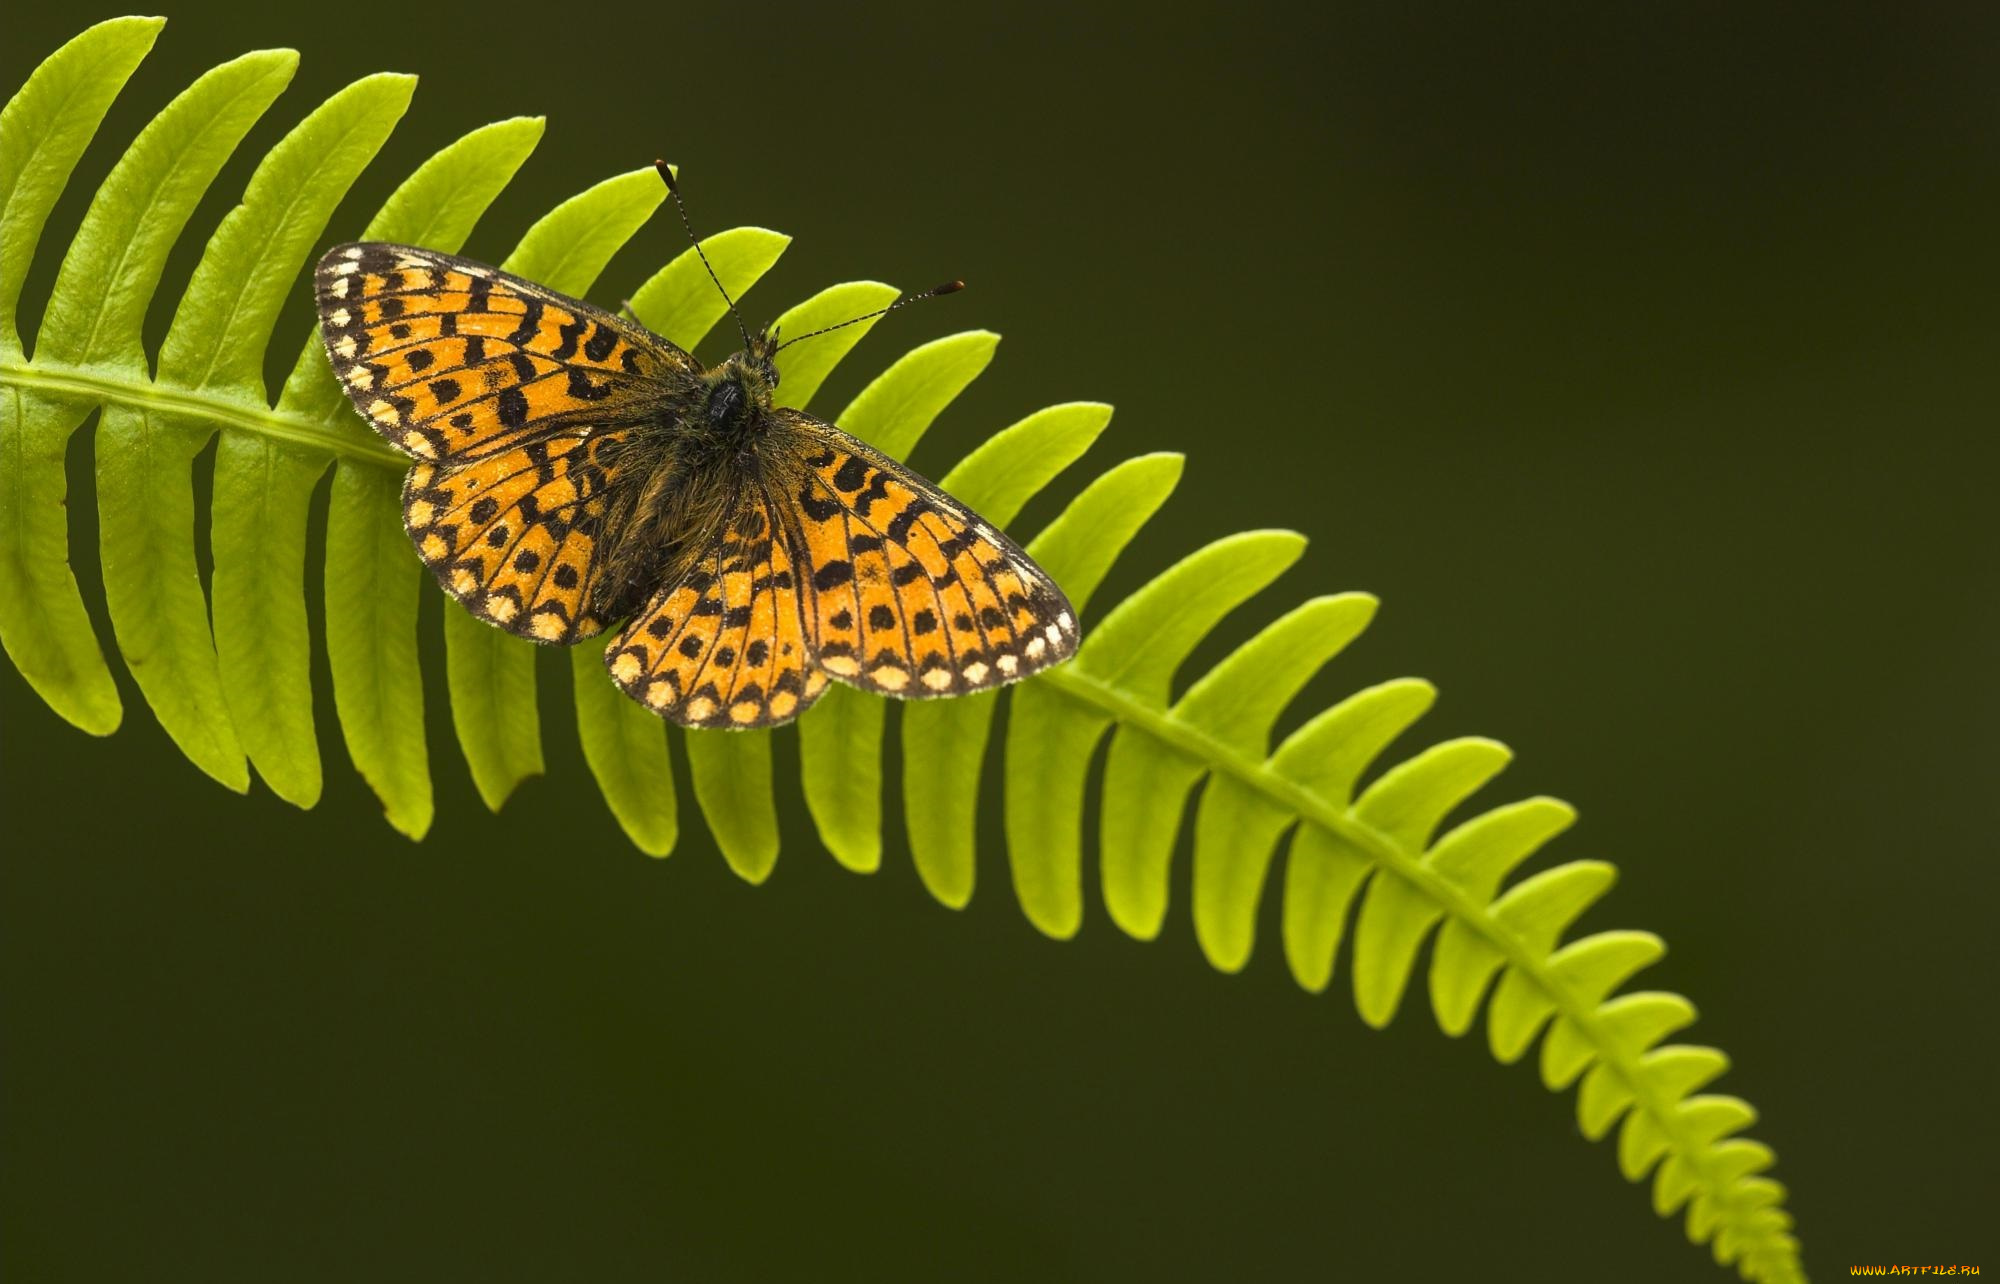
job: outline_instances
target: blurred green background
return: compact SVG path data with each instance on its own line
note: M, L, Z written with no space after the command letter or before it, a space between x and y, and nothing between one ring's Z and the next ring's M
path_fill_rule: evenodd
M999 361L928 437L914 462L934 475L984 434L1052 400L1104 398L1119 412L1086 469L1155 448L1189 453L1183 490L1099 596L1105 606L1196 543L1245 526L1291 525L1314 538L1304 562L1213 640L1206 661L1304 595L1367 588L1386 601L1379 624L1312 686L1285 725L1366 683L1414 672L1445 690L1421 737L1490 733L1520 754L1482 803L1547 791L1579 804L1583 823L1541 859L1612 858L1624 882L1583 925L1660 931L1673 952L1639 984L1685 991L1737 1066L1719 1085L1757 1104L1817 1275L1871 1262L1999 1264L1994 1172L1994 410L1999 403L2000 13L1990 6L1422 5L972 13L953 6L265 5L181 4L66 193L25 294L31 320L90 191L138 126L200 69L256 46L302 49L300 75L211 192L167 276L152 334L259 154L327 92L376 69L421 72L415 108L326 237L348 235L416 162L469 127L515 113L548 113L545 143L467 247L492 259L546 206L609 174L673 158L701 228L763 222L799 238L747 309L758 320L834 279L970 280L971 292L886 321L826 389L829 411L904 347L961 327L1002 331ZM630 850L597 800L567 726L567 669L545 655L549 771L493 818L472 792L440 702L430 709L440 820L421 846L393 835L343 755L319 666L328 796L316 813L223 792L174 754L128 683L126 728L101 742L63 725L0 665L0 1038L0 1266L11 1280L1467 1278L1658 1281L1721 1278L1574 1127L1573 1098L1438 1032L1419 993L1384 1034L1354 1017L1344 971L1319 999L1292 986L1267 925L1245 976L1212 973L1178 908L1161 943L1134 945L1093 908L1079 940L1043 940L1012 905L990 795L978 898L960 914L927 900L896 837L880 875L846 875L818 850L780 748L787 851L767 887L738 883L692 817L665 863ZM11 6L0 91L85 24L117 8ZM682 244L660 220L603 277L611 303ZM303 284L271 362L286 369L309 322ZM78 572L95 581L90 504L75 504ZM1018 526L1033 531L1076 486L1067 479ZM442 689L433 595L426 664Z

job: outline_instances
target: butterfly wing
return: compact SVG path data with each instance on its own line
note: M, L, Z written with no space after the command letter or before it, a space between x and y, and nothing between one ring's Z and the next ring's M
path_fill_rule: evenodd
M593 596L606 565L600 550L619 450L629 431L584 425L551 432L526 445L452 465L416 464L406 478L403 495L404 522L420 556L446 590L480 618L538 643L567 644L598 633L608 624Z
M1028 675L1073 656L1080 636L1074 610L1055 582L1016 544L936 486L840 429L793 410L774 411L798 443L803 465L785 496L779 516L789 530L800 566L804 626L817 666L838 680L864 689L908 699L975 693Z
M448 591L487 622L540 642L567 643L600 632L607 622L592 610L592 591L603 569L599 543L624 444L635 427L700 370L689 354L634 324L510 274L457 256L383 242L337 246L322 258L314 279L322 334L336 376L363 417L394 446L418 460L404 485L404 521L421 557Z
M828 677L813 666L804 622L798 565L777 506L761 488L743 494L718 537L694 558L678 583L657 593L606 649L605 661L615 681L634 699L684 726L752 728L788 722L813 703L825 689Z
M656 405L663 388L683 385L700 373L692 356L642 327L518 277L456 256L381 242L336 246L321 259L315 278L321 333L336 375L362 416L394 446L418 459L448 463L516 448L568 421L620 424L643 416Z

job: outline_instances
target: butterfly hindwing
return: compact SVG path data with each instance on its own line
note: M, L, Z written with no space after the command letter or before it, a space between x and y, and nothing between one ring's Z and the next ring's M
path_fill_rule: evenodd
M579 420L610 425L635 419L657 403L661 387L683 384L699 375L699 366L687 353L641 327L508 273L456 256L392 244L370 242L337 246L322 258L314 278L322 336L337 378L365 419L397 448L421 460L448 462L511 450L560 423Z
M405 523L421 557L446 589L477 616L518 635L545 643L566 644L601 632L608 622L592 612L592 594L605 564L600 544L612 486L618 475L618 451L629 431L584 425L562 429L515 448L449 464L417 463L407 476L403 496Z
M605 651L606 666L625 692L653 710L685 726L751 728L789 722L818 698L826 686L827 676L812 665L801 612L800 582L791 542L766 496L754 489L740 500L720 535L672 587L656 594Z
M1000 685L1060 662L1074 653L1079 635L1073 609L1056 584L1017 545L936 486L839 429L794 411L777 411L803 442L804 466L782 516L792 531L802 572L805 626L818 666L845 684L910 699L962 694Z

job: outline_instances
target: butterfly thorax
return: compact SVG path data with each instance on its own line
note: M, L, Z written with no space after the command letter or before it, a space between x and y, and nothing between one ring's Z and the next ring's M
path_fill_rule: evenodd
M777 379L775 370L767 359L752 353L738 353L704 373L699 427L734 444L749 445L748 439L766 429Z

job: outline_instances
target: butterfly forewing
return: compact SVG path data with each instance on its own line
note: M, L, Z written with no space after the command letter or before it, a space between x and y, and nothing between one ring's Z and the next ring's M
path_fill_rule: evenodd
M404 483L404 521L421 557L448 591L487 622L540 642L569 643L601 631L607 622L591 612L591 590L603 569L600 542L609 489L619 472L618 449L676 380L689 381L698 367L687 354L639 327L534 284L470 260L400 245L370 243L337 246L321 259L315 280L322 335L336 376L370 425L418 462Z
M366 243L336 247L321 259L315 280L322 335L337 377L364 418L393 445L416 458L442 462L514 449L565 422L583 419L611 425L639 417L657 403L661 386L690 381L700 372L692 357L643 328L519 278L468 260L404 246Z
M1000 685L1069 658L1079 636L1073 611L1058 587L1018 546L938 488L845 432L795 411L778 411L800 441L804 467L783 516L799 549L797 560L811 571L804 581L805 626L819 667L849 685L908 698L961 694Z

